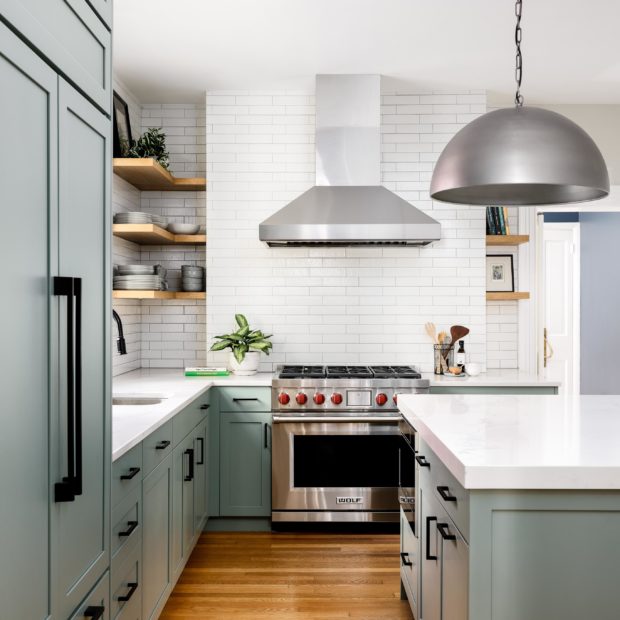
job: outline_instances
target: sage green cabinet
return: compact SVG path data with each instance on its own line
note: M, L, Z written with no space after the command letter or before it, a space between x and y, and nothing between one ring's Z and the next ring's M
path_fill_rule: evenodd
M78 0L2 0L2 17L45 58L58 69L59 73L74 85L104 112L109 114L111 110L111 33L108 27L102 22L101 17L110 25L111 0ZM97 9L99 15L93 10L91 3Z
M73 614L66 616L70 620L86 620L94 617L98 617L102 620L111 620L110 607L110 577L109 572L106 572L87 595L85 599L80 604ZM98 615L101 611L102 615Z
M220 516L243 517L267 517L271 515L271 412L246 411L238 412L222 411L220 415Z
M143 617L147 620L156 616L163 607L172 586L171 544L173 493L173 455L169 454L145 479L143 483L143 539L142 543L143 589Z
M206 520L208 511L207 506L207 486L208 448L207 421L205 420L194 430L194 528L194 532L197 538L203 530Z
M2 394L8 408L0 449L0 481L3 492L0 514L1 529L0 582L1 615L11 618L68 618L83 605L110 565L110 478L109 277L110 121L56 72L67 73L61 62L49 67L34 51L4 25L0 23L0 112L5 120L2 138L13 146L0 152L0 165L3 172L0 195L5 226L28 232L28 244L16 234L4 235L0 257L5 268L1 320L7 326L2 353L11 364L2 375ZM24 30L42 28L48 2L3 2L3 19L10 21L16 10L22 13L24 29L12 22L23 38L30 38ZM75 279L69 295L55 295L54 277L80 278L81 290ZM72 365L67 351L75 353ZM69 472L69 463L75 464L75 472ZM65 492L56 494L58 483Z

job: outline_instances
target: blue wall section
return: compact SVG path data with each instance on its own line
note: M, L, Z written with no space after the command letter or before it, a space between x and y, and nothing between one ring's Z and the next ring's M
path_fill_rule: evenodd
M580 222L580 212L544 212L544 223L549 223Z
M620 394L620 213L592 213L580 212L581 233L581 394Z

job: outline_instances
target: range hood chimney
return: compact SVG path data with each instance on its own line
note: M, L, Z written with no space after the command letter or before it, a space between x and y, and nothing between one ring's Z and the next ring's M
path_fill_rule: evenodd
M423 246L440 239L441 228L439 223L380 184L380 75L316 75L316 185L308 190L259 225L259 238L271 246L296 245L404 245Z

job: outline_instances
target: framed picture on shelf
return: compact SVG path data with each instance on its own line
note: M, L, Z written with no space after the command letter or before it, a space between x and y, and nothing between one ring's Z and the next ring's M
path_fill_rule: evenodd
M118 158L123 156L124 149L123 146L130 146L132 139L129 114L127 103L115 92L113 94L113 157Z
M513 255L486 255L486 292L514 292L514 274Z

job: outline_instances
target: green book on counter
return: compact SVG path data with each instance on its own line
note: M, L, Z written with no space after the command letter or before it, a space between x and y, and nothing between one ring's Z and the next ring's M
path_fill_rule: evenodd
M228 376L229 372L226 368L208 367L189 367L185 369L185 376Z

